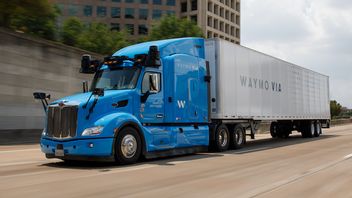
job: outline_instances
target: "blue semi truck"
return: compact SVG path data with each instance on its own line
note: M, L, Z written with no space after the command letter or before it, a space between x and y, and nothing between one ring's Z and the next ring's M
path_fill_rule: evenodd
M271 121L271 136L276 137L287 137L294 130L301 132L303 137L316 137L320 135L322 126L328 126L330 117L327 109L328 99L328 84L324 84L326 77L313 72L317 76L321 77L321 81L313 82L319 86L319 94L314 95L317 109L301 114L298 105L294 101L298 110L292 111L293 108L286 108L291 87L284 77L292 74L291 70L285 71L281 69L285 75L269 76L264 75L264 69L277 72L276 68L269 64L261 64L261 56L275 60L278 67L284 68L287 63L232 43L216 39L207 40L200 38L180 38L142 43L124 48L101 61L92 59L90 55L82 55L81 73L95 74L89 89L87 83L83 82L83 92L62 98L48 104L49 93L35 92L34 97L42 101L46 116L46 120L40 143L41 149L47 158L57 158L65 160L93 160L116 161L122 164L134 163L142 157L151 158L207 151L211 148L216 151L225 151L230 148L240 148L245 144L247 135L253 138L260 121ZM294 89L305 91L304 86L312 87L303 83ZM255 63L251 64L251 60L258 58ZM302 75L309 71L302 70ZM253 74L250 70L257 70Z

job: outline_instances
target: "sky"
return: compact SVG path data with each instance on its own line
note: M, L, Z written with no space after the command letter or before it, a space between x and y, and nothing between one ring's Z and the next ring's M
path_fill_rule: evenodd
M330 76L330 98L338 102L345 107L352 108L352 0L242 0L241 15L241 44L246 46L290 62L313 70L326 75Z

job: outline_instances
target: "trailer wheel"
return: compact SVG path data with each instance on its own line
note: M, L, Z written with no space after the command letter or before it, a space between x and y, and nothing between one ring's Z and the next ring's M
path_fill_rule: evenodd
M322 129L321 124L318 120L315 124L315 128L314 135L315 137L319 137L322 132Z
M222 124L218 126L215 133L215 138L214 147L215 151L220 152L225 151L229 148L230 140L230 134L228 129L226 125Z
M117 136L115 148L115 158L118 163L123 164L131 164L137 162L141 154L141 147L142 149L141 139L138 133L134 128L130 127L126 127L119 131Z
M313 121L309 123L308 127L307 134L309 138L313 138L315 134L315 127L316 129L315 124Z
M276 122L272 122L270 126L270 133L272 137L273 138L277 138L278 136L278 123Z
M234 149L238 149L242 147L245 143L245 140L246 136L244 128L239 124L237 125L233 128L232 135L232 139L231 144Z

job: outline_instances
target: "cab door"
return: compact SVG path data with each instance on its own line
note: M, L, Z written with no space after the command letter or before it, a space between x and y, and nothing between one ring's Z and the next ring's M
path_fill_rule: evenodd
M148 71L146 72L145 72L142 80L141 93L141 104L140 115L142 123L160 123L164 122L164 105L163 96L164 94L161 88L161 72Z

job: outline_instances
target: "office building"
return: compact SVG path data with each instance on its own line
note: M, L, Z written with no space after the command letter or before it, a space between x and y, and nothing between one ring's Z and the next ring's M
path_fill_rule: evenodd
M131 34L132 38L137 38L148 35L151 25L163 16L170 14L178 17L187 18L197 23L203 31L205 37L210 38L217 37L225 39L238 44L240 43L240 0L49 0L50 3L56 4L61 11L61 15L58 22L62 25L62 21L73 16L80 18L84 23L99 22L109 25L112 30L120 30L125 29Z

